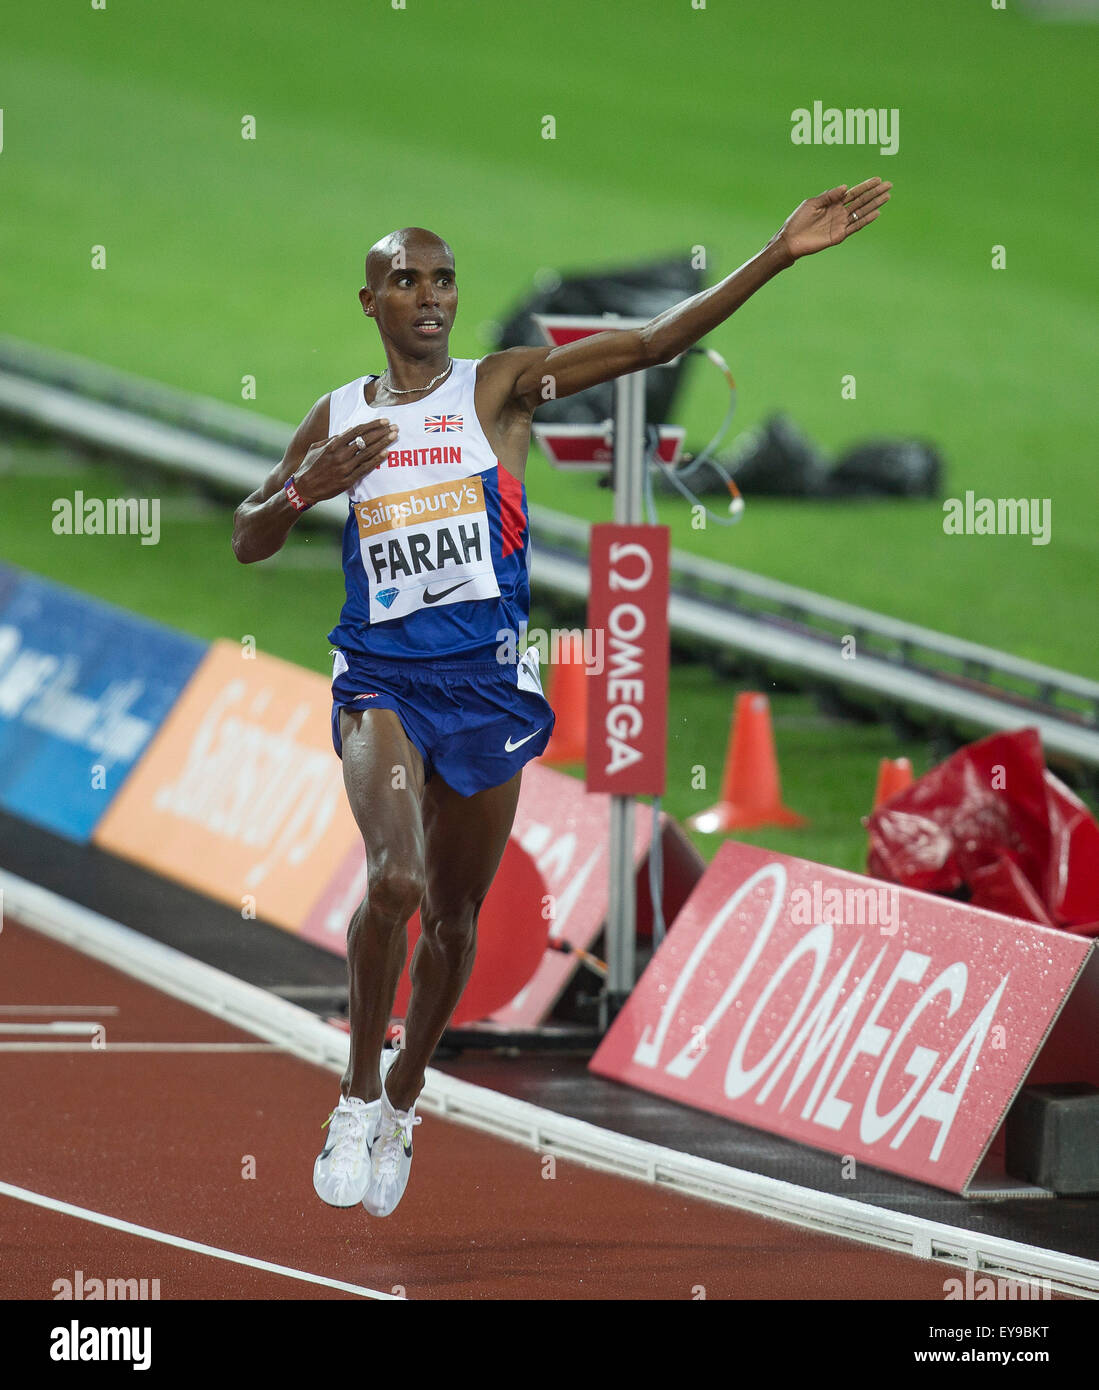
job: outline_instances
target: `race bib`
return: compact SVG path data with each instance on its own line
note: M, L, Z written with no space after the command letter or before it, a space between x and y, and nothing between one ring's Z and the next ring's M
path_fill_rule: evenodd
M433 606L500 595L492 559L489 527L481 475L474 474L465 478L372 498L355 504L362 561L368 582L371 624L387 622Z

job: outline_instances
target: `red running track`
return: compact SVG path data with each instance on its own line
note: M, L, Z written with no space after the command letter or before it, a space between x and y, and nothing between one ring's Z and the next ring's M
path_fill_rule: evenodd
M111 1217L313 1276L414 1299L943 1299L944 1267L772 1221L557 1159L555 1177L546 1178L541 1154L428 1114L419 1130L410 1185L400 1208L386 1220L324 1206L312 1191L312 1167L339 1078L28 929L5 923L0 944L0 1181ZM0 1299L53 1299L59 1279L160 1279L160 1299L352 1299L365 1296L161 1243L0 1194ZM51 1020L97 1022L105 1029L105 1044L19 1032L10 1029Z

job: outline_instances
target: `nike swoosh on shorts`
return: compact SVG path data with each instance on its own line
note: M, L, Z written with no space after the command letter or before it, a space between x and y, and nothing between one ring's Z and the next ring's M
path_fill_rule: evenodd
M505 744L505 751L514 751L538 734L544 726L541 726L532 733L513 743L510 736Z

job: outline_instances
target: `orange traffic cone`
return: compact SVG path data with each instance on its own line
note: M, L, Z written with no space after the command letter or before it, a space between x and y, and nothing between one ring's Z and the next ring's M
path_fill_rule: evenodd
M808 822L782 805L779 773L772 732L769 700L760 692L743 692L737 696L720 802L715 806L690 818L687 825L706 834L764 825L801 826Z
M549 764L585 763L587 754L587 678L582 645L572 638L567 658L552 667L547 697L556 715L554 731L541 760Z
M888 759L880 760L873 807L875 809L911 784L913 777L911 762L908 758L903 757L894 760Z

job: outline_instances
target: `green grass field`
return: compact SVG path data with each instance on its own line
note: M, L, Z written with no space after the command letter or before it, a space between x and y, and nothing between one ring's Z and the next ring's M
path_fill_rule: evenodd
M1094 147L1087 124L1099 29L1034 23L1019 7L941 0L883 9L871 0L802 0L767 8L652 0L598 6L587 0L487 0L457 7L438 0L326 0L307 6L283 0L168 0L59 7L47 23L25 0L8 9L1 63L4 330L232 401L245 374L257 377L257 411L296 422L321 392L379 364L376 336L356 302L365 247L393 226L426 222L455 247L463 302L452 346L462 356L489 349L488 321L501 318L541 268L599 267L703 245L713 279L751 256L804 196L878 172L897 186L881 221L845 246L799 263L712 335L740 382L740 428L782 407L829 450L877 434L918 434L936 440L948 459L948 495L1050 496L1053 543L1040 548L1019 537L945 537L938 503L813 506L757 500L740 528L691 532L683 505L663 505L680 545L1083 673L1099 676L1099 644L1080 641L1079 616L1093 600L1099 493L1092 480L1097 268L1089 235L1096 208ZM791 112L818 99L828 105L898 109L899 152L791 143ZM606 516L610 499L588 478L564 479L536 460L529 479L532 498L589 516ZM723 384L701 371L682 411L697 445L722 418ZM856 375L857 400L840 399L842 374ZM91 270L92 246L106 247L106 269ZM1006 269L991 270L993 246L1006 247ZM544 115L556 118L556 140L542 139ZM256 139L241 139L243 117L255 117Z
M1096 178L1088 124L1099 29L1035 23L1020 6L941 0L885 9L869 0L801 0L769 8L654 0L598 5L586 0L411 0L399 11L386 0L111 2L103 12L79 3L49 14L23 0L8 9L0 61L3 149L0 153L0 322L4 331L238 404L243 376L257 379L256 412L296 422L323 391L381 365L376 336L356 303L365 248L395 225L428 224L455 247L462 303L451 349L470 357L490 350L493 328L546 267L565 273L705 247L711 283L751 256L803 197L877 173L896 185L881 221L842 247L797 264L712 335L739 381L738 431L782 409L829 451L872 436L917 435L935 441L947 458L947 496L1050 497L1053 538L944 536L939 503L804 504L750 498L742 526L692 531L685 503L660 501L676 545L1097 678L1099 646L1092 637L1099 510L1093 439ZM57 457L17 448L4 453L0 555L207 637L255 632L262 647L319 669L341 578L315 540L252 570L236 567L226 541L227 518L178 493L161 547L55 538L48 525L59 482ZM766 837L777 846L857 868L877 756L903 752L887 731L828 725L805 700L780 696L774 710L788 802L814 818L814 830ZM734 689L696 670L676 673L668 809L683 816L713 798L674 781L686 767L722 757ZM791 143L791 112L813 104L898 110L900 151ZM529 498L592 519L610 518L610 495L589 476L565 477L532 455ZM697 366L680 414L696 447L715 430L726 404L720 376ZM851 373L858 398L841 399L841 377ZM544 116L556 119L556 139L542 139ZM1006 268L992 269L993 247L1005 247ZM106 268L92 269L93 247L105 247ZM244 118L254 116L256 139L241 139Z

